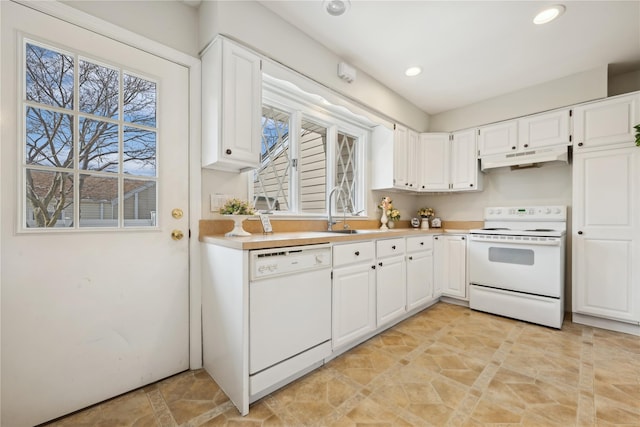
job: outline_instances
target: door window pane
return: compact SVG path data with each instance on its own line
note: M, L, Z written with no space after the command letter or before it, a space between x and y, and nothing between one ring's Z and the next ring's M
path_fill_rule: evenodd
M156 83L145 79L125 74L123 81L123 85L124 121L131 123L154 127L156 126Z
M25 121L26 140L25 153L25 163L29 165L36 165L69 168L73 168L73 130L72 123L73 119L72 115L58 113L39 108L27 107Z
M82 117L79 120L79 138L80 142L79 159L79 169L88 170L112 172L118 173L119 155L118 132L118 125L113 123L89 119Z
M124 127L123 167L126 174L151 177L156 175L156 132L144 129L129 127Z
M300 196L300 211L307 213L326 213L326 166L327 128L312 121L307 119L303 119L301 125L301 130L299 140L299 174Z
M116 119L118 118L119 101L118 97L119 91L119 71L115 69L105 67L83 60L79 61L79 97L80 111L86 113L99 116Z
M25 172L25 214L26 228L72 227L74 215L73 196L73 174L63 172L47 171L27 168Z
M69 109L73 109L74 69L74 61L73 56L61 53L30 43L25 43L25 95L27 100L43 104Z
M78 182L80 205L79 209L80 227L117 227L118 211L118 179L115 177L108 177L85 174L81 174Z
M125 227L155 226L157 208L156 197L156 185L155 181L148 181L124 179L124 223Z

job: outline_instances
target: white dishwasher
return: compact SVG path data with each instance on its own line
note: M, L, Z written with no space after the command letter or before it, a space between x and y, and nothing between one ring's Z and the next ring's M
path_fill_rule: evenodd
M331 354L331 245L310 245L294 247L251 251L250 259L249 310L249 381L251 400L254 401L294 378L322 364L323 359Z

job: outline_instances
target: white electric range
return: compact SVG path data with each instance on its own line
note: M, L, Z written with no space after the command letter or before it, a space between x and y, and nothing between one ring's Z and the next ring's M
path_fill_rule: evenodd
M471 230L469 240L469 271L470 291L469 298L470 308L561 329L564 313L566 206L520 206L518 207L495 207L485 208L484 216L485 228Z

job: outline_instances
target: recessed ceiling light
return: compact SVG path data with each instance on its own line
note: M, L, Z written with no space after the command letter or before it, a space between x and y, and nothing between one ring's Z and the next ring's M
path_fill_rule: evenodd
M564 13L565 9L566 9L564 5L555 5L545 9L541 11L535 16L533 20L534 24L540 25L543 24L548 23L552 21L557 18Z
M326 10L330 15L335 16L339 16L345 13L349 9L350 5L350 0L324 0L323 5Z
M416 66L417 67L412 67L408 68L405 72L405 75L411 77L419 75L422 71L422 69L421 68Z

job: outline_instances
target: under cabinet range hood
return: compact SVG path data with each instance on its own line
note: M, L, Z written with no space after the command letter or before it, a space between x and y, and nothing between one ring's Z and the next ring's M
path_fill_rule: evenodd
M553 162L558 162L569 163L569 150L567 146L551 147L525 151L487 156L481 158L481 170L484 171L491 169L503 167L510 167L513 169L522 168L537 167L544 163Z

